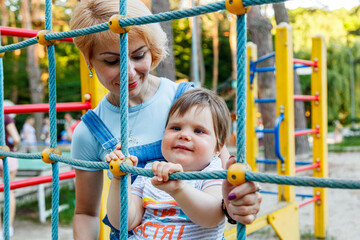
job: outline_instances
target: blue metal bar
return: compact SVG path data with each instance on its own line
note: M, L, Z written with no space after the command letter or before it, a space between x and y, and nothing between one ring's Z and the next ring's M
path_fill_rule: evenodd
M270 133L275 133L275 130L273 129L256 129L255 132Z
M280 148L280 125L281 123L284 119L284 115L282 112L277 119L275 121L275 128L274 126L275 132L275 153L278 159L279 158L283 164L284 161L284 157L281 155Z
M279 193L276 191L267 191L261 190L260 193L265 194L271 194L276 195ZM297 197L312 198L315 196L308 194L296 194Z
M270 53L266 55L260 57L255 61L253 62L256 64L260 62L264 61L270 58L275 57L275 52L271 52L273 53Z
M274 159L257 159L256 161L257 163L272 164L276 164L278 160ZM298 165L309 165L313 163L311 162L304 162L296 161L295 164Z
M297 65L294 65L294 69L301 68L310 68L312 67L307 65L301 64Z
M277 69L274 67L263 67L259 68L255 68L254 71L255 72L269 72L274 71Z
M255 99L255 103L272 103L276 102L276 99L274 98L267 98L265 99Z

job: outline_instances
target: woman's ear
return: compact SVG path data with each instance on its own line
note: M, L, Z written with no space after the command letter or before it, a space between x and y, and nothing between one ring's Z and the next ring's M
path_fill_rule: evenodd
M88 53L82 53L83 56L89 69L92 69L93 68L92 65L90 58L90 54Z

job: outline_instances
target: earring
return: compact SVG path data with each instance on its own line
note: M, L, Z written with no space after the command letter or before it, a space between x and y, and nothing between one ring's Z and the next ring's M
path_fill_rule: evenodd
M89 66L88 65L89 71L89 75L88 75L91 79L93 76L92 68Z

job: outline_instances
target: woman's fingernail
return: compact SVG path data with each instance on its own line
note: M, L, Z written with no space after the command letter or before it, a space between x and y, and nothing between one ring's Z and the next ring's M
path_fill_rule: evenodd
M235 158L235 156L231 155L230 158Z
M237 196L233 193L229 195L228 196L228 200L234 200L236 197Z

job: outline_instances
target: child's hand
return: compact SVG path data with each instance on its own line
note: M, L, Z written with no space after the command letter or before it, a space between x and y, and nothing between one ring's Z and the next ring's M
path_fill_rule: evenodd
M164 191L170 194L170 195L175 193L181 190L183 184L181 180L170 180L169 182L169 174L171 174L177 172L183 172L183 167L179 164L175 164L167 162L161 162L155 161L152 166L152 169L155 176L152 179L152 184L159 189Z
M120 143L116 146L116 150L108 154L106 154L105 159L109 164L112 161L120 161L125 159L125 157L120 149L121 149L121 145ZM132 161L132 165L135 166L137 166L138 162L138 158L136 156L130 155L129 159ZM114 178L119 179L120 179L120 177L116 177L114 174ZM125 162L126 164L126 161Z

